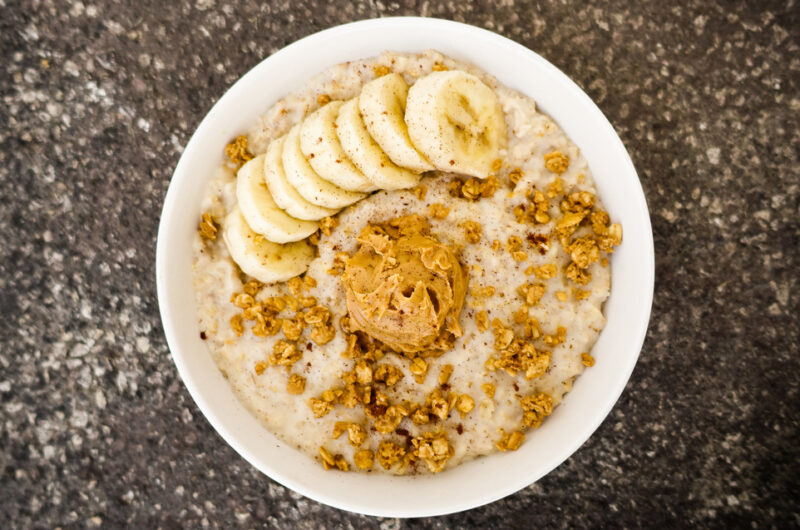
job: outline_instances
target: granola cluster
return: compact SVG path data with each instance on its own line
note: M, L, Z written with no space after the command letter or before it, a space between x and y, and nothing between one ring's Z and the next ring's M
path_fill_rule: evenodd
M485 179L479 179L474 177L467 179L458 176L451 179L448 186L450 196L456 198L465 199L473 201L483 198L492 198L499 187L499 182L494 175L490 175Z
M409 421L418 427L445 420L455 411L463 418L475 408L475 401L471 396L448 391L448 381L454 366L444 364L438 376L439 385L427 395L424 403L392 402L388 391L409 374L418 384L423 382L430 366L423 357L414 356L410 360L407 374L395 364L386 360L385 346L362 332L356 331L348 335L347 347L342 356L354 360L353 369L340 375L341 386L328 389L318 396L308 399L309 407L315 417L322 418L339 406L349 409L361 408L367 421L367 426L356 423L336 422L331 438L337 439L346 431L351 445L358 450L352 455L358 469L369 470L377 457L378 464L388 470L400 463L397 471L401 473L412 463L422 461L432 473L441 471L452 454L452 448L442 431L422 432L418 437L410 437L406 429L401 428L403 421ZM370 430L387 437L378 443L377 450L362 447L367 441L367 434ZM396 435L405 436L405 443L399 444ZM330 464L325 469L341 468ZM342 327L350 330L346 320Z
M244 284L241 292L233 293L230 299L231 303L241 310L230 319L230 326L239 337L246 332L245 321L254 323L249 328L252 334L259 337L273 336L281 332L283 337L275 342L271 353L266 360L257 362L254 367L255 375L262 375L268 366L283 366L289 371L302 358L304 350L310 348L311 343L301 339L308 328L308 338L318 345L325 345L334 338L336 331L331 321L331 313L326 307L317 304L316 298L312 296L304 296L304 291L315 286L316 282L311 276L297 277L286 283L289 294L284 296L258 297L264 285L256 280L252 280ZM304 393L306 380L298 374L290 374L287 386L287 392L298 395Z
M224 151L226 156L235 167L236 171L247 162L255 157L248 149L248 141L245 135L238 136L226 146Z

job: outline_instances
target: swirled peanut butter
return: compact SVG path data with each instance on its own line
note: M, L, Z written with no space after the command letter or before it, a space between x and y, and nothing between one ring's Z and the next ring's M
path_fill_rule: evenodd
M451 246L444 244L430 234L428 222L420 216L412 215L394 219L379 225L368 225L359 236L359 250L347 261L343 278L347 306L353 325L397 351L412 353L430 349L441 349L448 335L459 337L463 333L457 321L466 295L468 279Z

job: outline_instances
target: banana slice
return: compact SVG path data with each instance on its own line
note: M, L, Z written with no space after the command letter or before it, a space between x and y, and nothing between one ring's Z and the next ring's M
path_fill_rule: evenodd
M305 272L315 256L314 248L305 240L286 244L278 244L268 240L251 229L242 215L238 206L234 208L223 220L223 239L233 259L242 271L262 282L269 283L284 281Z
M354 98L341 105L336 121L336 131L344 151L357 168L375 185L384 189L400 189L414 187L419 180L419 176L411 171L398 166L392 161L370 135L362 119L358 106L358 98Z
M312 167L322 178L346 190L368 192L377 189L353 164L347 157L339 141L336 131L335 121L342 101L332 101L306 118L300 128L300 147Z
M376 78L365 85L358 99L358 105L365 125L370 135L396 165L410 169L415 172L420 173L434 169L433 165L428 162L416 149L410 139L405 121L405 108L409 88L402 75L393 73Z
M294 218L305 220L318 220L324 217L333 215L339 210L321 207L306 201L287 181L281 158L285 137L280 137L270 143L264 158L264 175L267 186L276 204Z
M259 155L240 168L237 174L237 183L236 190L237 200L243 216L255 232L261 234L271 241L277 243L285 243L304 239L317 230L318 226L317 222L296 219L285 212L276 204L265 182L264 173L264 155Z
M412 142L438 170L456 172L485 179L491 171L492 163L500 157L499 152L506 144L506 126L504 117L495 92L476 77L463 71L454 70L434 72L420 79L410 88L407 99L405 119Z
M299 138L300 124L297 124L290 130L285 139L282 154L282 160L287 180L305 200L313 204L327 208L341 208L357 201L366 196L364 193L349 191L341 188L321 178L314 170L301 151Z

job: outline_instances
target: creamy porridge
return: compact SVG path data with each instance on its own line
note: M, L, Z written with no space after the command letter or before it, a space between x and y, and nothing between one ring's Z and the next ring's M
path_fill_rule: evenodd
M589 353L605 323L602 307L609 294L611 273L607 256L621 240L621 229L604 212L585 159L551 118L537 111L534 101L500 85L487 74L431 51L420 55L394 54L334 66L270 108L247 135L227 147L230 163L220 169L208 188L202 208L205 213L196 240L193 276L202 334L214 359L240 400L266 428L329 468L406 474L438 471L498 450L516 450L552 412L583 370L595 362ZM407 145L390 148L376 132L368 131L385 151L389 165L398 157L408 161L383 182L368 171L371 160L359 158L346 134L339 145L315 151L305 130L317 126L323 144L325 112L338 113L339 128L350 127L341 116L360 110L347 107L369 81L396 72L411 86L432 72L469 72L494 92L501 111L503 140L487 139L499 152L487 167L409 150ZM235 243L218 235L227 229L225 223L244 223L243 180L269 172L276 164L287 171L269 182L277 214L269 214L263 262L274 263L275 282L256 281L232 257ZM328 161L347 165L334 175L348 191L329 195L332 178L305 189L290 172L312 171L314 180L324 174ZM367 95L361 97L361 116L369 116ZM428 169L451 164L453 172ZM365 132L353 129L352 138L363 138ZM315 201L318 188L325 198Z

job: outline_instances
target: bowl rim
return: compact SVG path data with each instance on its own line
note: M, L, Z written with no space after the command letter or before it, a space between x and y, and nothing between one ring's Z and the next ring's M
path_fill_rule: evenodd
M645 196L631 158L613 127L598 107L578 85L548 61L526 47L491 31L466 24L442 19L423 17L389 17L357 21L322 30L297 40L262 60L236 81L215 103L200 123L187 144L172 175L162 209L156 244L156 275L157 293L162 324L170 352L182 381L206 419L223 439L243 458L270 478L310 499L344 510L369 515L389 517L415 517L443 515L478 507L510 495L535 482L558 466L584 444L606 418L624 390L637 361L646 336L652 304L655 275L655 260L651 224ZM647 236L641 257L646 288L639 301L641 317L631 343L636 345L635 352L627 357L627 364L619 367L619 384L609 390L607 399L571 443L563 447L552 463L536 474L497 488L479 498L450 501L440 506L417 509L402 507L394 509L377 509L353 499L331 497L302 482L285 475L254 456L242 441L225 424L224 420L211 411L210 401L199 384L189 375L188 359L182 348L169 303L167 270L170 230L179 199L175 182L184 177L188 162L205 131L223 103L234 95L237 86L245 84L266 64L305 48L361 30L370 30L410 26L435 30L445 28L464 33L464 38L480 39L518 54L525 54L560 79L570 98L577 98L594 113L605 130L604 134L614 143L625 173L632 174L638 184L638 193L630 198L639 210L639 221Z

